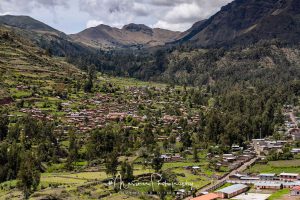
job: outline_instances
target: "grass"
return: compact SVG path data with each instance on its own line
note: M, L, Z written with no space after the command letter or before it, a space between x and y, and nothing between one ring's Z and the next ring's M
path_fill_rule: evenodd
M63 177L47 176L41 176L41 183L42 185L51 184L57 184L62 185L67 184L67 185L71 184L72 185L77 184L75 185L79 184L82 184L87 182L87 180L71 178L69 177Z
M201 166L201 163L189 162L174 162L170 163L164 163L163 168L163 170L174 168L183 168L187 166Z
M16 98L20 99L23 98L29 97L33 94L31 92L23 91L19 91L12 89L11 92L13 97Z
M183 169L174 169L171 171L177 174L178 174L177 178L179 182L184 183L189 183L193 184L193 187L198 188L200 188L207 184L211 182L207 177L204 177L200 175L194 174L193 174L189 171L182 168ZM185 174L184 175L184 176L181 175Z
M300 167L300 160L291 160L287 161L284 160L280 161L270 161L269 164L273 167Z
M99 180L103 180L107 178L108 178L105 172L84 172L80 173L76 173L72 174L70 173L61 175L63 176L73 178L86 179L91 180L95 180L95 179Z
M114 194L108 197L103 198L103 200L125 200L123 199L130 200L139 200L140 198L133 197L123 194Z
M271 195L268 199L269 200L278 200L285 195L290 193L290 190L288 189L281 189L283 190L279 190Z
M279 174L283 172L290 173L299 173L300 169L300 160L293 160L289 161L272 161L267 164L257 164L247 170L247 172L252 173L274 173Z
M57 171L59 171L63 169L64 168L64 164L53 164L47 168L47 172L50 173Z

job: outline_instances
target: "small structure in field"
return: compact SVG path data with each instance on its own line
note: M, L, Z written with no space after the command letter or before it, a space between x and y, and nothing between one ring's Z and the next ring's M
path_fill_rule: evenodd
M297 173L281 173L279 176L280 180L283 181L295 181L299 179L299 174Z
M279 183L273 182L257 182L259 183L255 183L254 185L256 189L267 189L278 190L284 187L283 186L283 185Z
M275 180L276 178L276 174L274 173L262 173L259 175L260 179L260 180L265 181Z
M293 187L291 190L291 196L299 196L300 198L300 186L295 186L297 187Z

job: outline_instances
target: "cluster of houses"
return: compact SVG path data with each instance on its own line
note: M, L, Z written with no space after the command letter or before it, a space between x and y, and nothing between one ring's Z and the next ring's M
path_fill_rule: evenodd
M140 114L138 109L139 105L150 105L153 103L152 100L145 98L146 94L144 88L134 87L130 87L126 89L133 94L129 99L125 99L121 98L121 100L115 97L111 94L97 94L92 98L87 99L79 103L85 105L92 105L96 108L90 109L77 109L78 111L74 113L74 109L75 108L71 109L72 105L77 102L68 102L62 103L63 110L66 114L65 117L67 125L76 127L78 131L85 132L95 128L103 127L107 122L116 121L123 121L129 116L139 121L144 121L148 117ZM178 131L178 123L180 118L179 116L169 115L163 111L161 118L156 122L152 122L156 125L172 125L176 127L173 131ZM199 122L200 118L199 115L195 115L188 118L188 124ZM187 118L187 112L183 105L179 105L183 117ZM163 105L168 104L168 102L161 101L158 99L156 103ZM166 160L173 160L173 158L169 158L166 156Z
M20 109L20 112L31 116L32 117L36 119L45 120L53 121L53 117L49 115L48 115L44 112L41 110L37 108L27 109L29 108L24 108ZM9 117L13 117L15 115L9 115ZM22 116L20 115L16 116L18 117Z
M288 143L289 142L284 140L280 141L282 140L275 141L277 140L261 139L253 139L252 142L254 149L257 155L264 156L264 155L268 155L270 151L274 150L281 151L284 146L284 145Z
M286 130L286 135L290 136L295 141L300 141L300 130L298 126L300 123L300 117L295 116L295 113L299 112L299 107L297 107L297 108L291 105L285 105L284 108L285 115L287 119L284 124L285 127L287 131Z
M232 153L220 155L213 155L209 153L207 156L210 159L214 158L218 160L217 165L220 167L227 167L229 170L233 170L239 167L245 163L249 161L255 157L255 152L252 148L246 149L248 150L243 150L243 148L237 145L233 145L232 148Z
M278 183L287 184L285 185L289 187L294 186L300 186L300 177L298 173L286 173L285 172L278 174L278 175L274 173L262 173L256 176L250 176L246 174L242 174L236 173L238 174L231 175L229 181L232 183L243 183L247 184L264 183L268 184L269 183ZM273 189L277 189L279 188L275 188ZM294 184L296 185L291 185Z
M239 199L237 196L240 195L244 197L240 199L260 199L263 200L268 198L271 195L260 193L248 193L249 189L252 188L250 184L237 183L224 188L223 188L211 193L203 193L203 195L194 198L191 200L207 200L228 199ZM255 188L260 190L263 189L277 189L284 188L284 185L275 183L270 183L266 188L264 182L259 182L255 184ZM294 184L292 184L288 187L285 188L290 188L290 197L291 195L293 199L299 199L300 197L300 182L298 185ZM281 176L286 177L286 174ZM279 184L279 188L277 188L278 186Z

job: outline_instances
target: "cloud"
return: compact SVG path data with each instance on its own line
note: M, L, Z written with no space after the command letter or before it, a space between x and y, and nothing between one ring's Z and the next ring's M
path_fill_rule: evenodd
M95 27L101 24L105 24L104 23L103 21L93 20L89 20L87 23L86 28Z
M0 11L11 12L15 13L22 12L27 12L29 13L36 8L52 8L52 9L58 6L62 6L66 8L68 7L68 0L63 1L59 0L1 0L0 3Z
M97 25L101 23L116 27L121 27L126 24L132 23L145 24L152 27L157 27L166 29L183 31L191 27L193 23L201 20L206 19L218 11L223 6L232 1L233 0L0 0L0 13L8 13L15 14L30 15L41 19L45 19L44 23L53 23L53 19L57 20L58 27L69 27L70 24L74 25L81 18L80 29L76 28L80 31L86 26L89 27ZM64 15L74 15L75 12L76 17L72 18L65 18ZM48 13L47 17L44 17L46 11Z
M160 16L159 20L152 27L158 27L173 30L179 30L183 31L188 29L194 23L201 20L208 18L217 12L223 6L232 1L233 0L188 0L184 1L178 0L168 3L167 1L163 0L156 0L152 3L158 2L156 3L164 5L170 7L166 13Z
M191 27L193 23L208 18L219 10L222 7L233 0L156 0L80 0L80 5L81 11L89 13L94 20L102 21L106 24L110 25L114 24L120 26L133 22L134 23L144 23L149 26L174 30L178 30L183 31Z
M191 27L191 23L170 23L165 21L161 21L161 20L159 21L150 27L156 28L160 28L164 29L177 31L179 30L183 31L189 29Z

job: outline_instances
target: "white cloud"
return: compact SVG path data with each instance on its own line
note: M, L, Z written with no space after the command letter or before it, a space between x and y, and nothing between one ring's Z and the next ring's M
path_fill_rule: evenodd
M86 28L96 27L97 26L101 24L105 24L104 23L103 21L93 20L89 20L87 23Z
M52 9L58 6L62 6L66 8L68 7L68 4L69 0L64 1L58 0L0 0L0 11L11 12L23 12L25 11L29 13L34 9L37 8L52 8Z
M158 22L151 26L151 27L156 28L160 28L169 30L178 31L184 31L190 28L191 26L191 24L189 23L177 23L173 24L165 21L158 21Z
M0 16L12 14L9 12L0 12Z
M200 15L203 14L201 9L197 4L193 3L189 4L185 3L184 4L180 4L176 6L168 12L167 11L166 15L162 18L166 21L170 23L177 23L195 21L193 20L199 19Z
M80 28L76 28L80 31L86 26L89 27L97 25L101 23L117 27L121 27L126 24L133 23L145 24L149 26L183 31L191 27L193 23L201 20L206 19L218 11L220 8L233 0L0 0L0 13L4 13L9 12L13 14L31 15L33 12L35 17L39 15L42 17L36 17L46 19L44 22L52 24L50 20L56 19L56 16L60 16L57 27L69 27L71 23L73 27L80 18L81 19ZM46 18L41 11L43 9L52 14L54 16ZM75 15L77 16L69 22L70 18L64 18L63 15Z
M104 24L121 26L130 23L142 23L154 27L183 31L191 27L196 22L207 18L215 13L224 5L225 5L233 0L156 0L86 0L80 0L81 10L90 14L92 18L103 22Z

